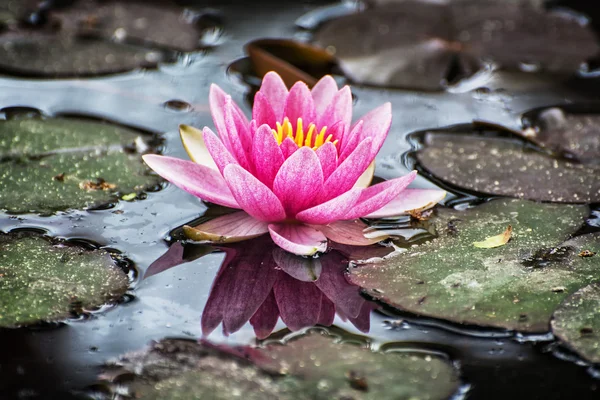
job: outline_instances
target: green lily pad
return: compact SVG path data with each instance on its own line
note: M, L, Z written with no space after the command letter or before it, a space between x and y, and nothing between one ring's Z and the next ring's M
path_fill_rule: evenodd
M439 209L437 215L430 220L439 236L428 243L410 247L404 252L376 263L367 263L351 270L350 281L364 288L368 294L401 310L451 321L456 323L508 329L523 332L548 332L552 312L569 294L600 278L600 264L596 261L581 260L579 240L586 241L595 239L590 236L583 236L574 241L564 241L580 228L589 211L586 206L547 204L511 199L500 199L463 211ZM485 249L476 247L474 243L504 231L510 225L512 229L512 236L509 242L499 247Z
M103 377L116 376L128 371L138 374L128 388L128 393L136 398L173 400L198 398L229 399L243 395L244 399L296 399L300 400L339 399L430 399L447 399L458 390L460 382L456 371L448 361L438 357L415 352L377 353L360 346L335 342L331 336L314 332L290 341L283 345L279 342L267 345L260 349L218 346L206 342L198 343L182 340L166 339L152 345L148 351L126 355L117 362L121 369Z
M593 363L600 363L600 284L596 282L579 290L567 298L555 311L552 322L552 331L563 343L585 359ZM579 263L585 263L600 268L600 235L590 235L589 240L581 244L581 248L597 253L589 257L580 257Z
M518 141L492 137L454 133L459 127L438 131L429 131L424 135L424 147L416 152L416 157L421 166L434 176L461 189L491 195L515 197L543 201L574 203L585 203L600 202L600 167L592 165L583 165L554 158L530 148Z
M143 163L136 149L147 146L138 132L104 123L62 118L50 119L27 118L0 121L0 208L13 213L30 212L47 213L74 208L87 208L101 205L117 200L117 195L143 191L158 184L159 178L149 174L149 170Z
M124 294L128 287L128 278L114 263L106 251L98 250L91 251L78 247L52 244L39 236L0 235L0 327L7 328L25 326L43 322L62 320L85 309L91 309L116 300Z

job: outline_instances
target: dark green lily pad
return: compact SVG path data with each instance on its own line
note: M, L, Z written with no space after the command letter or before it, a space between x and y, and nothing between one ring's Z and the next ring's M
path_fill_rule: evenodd
M119 299L128 289L128 278L114 263L109 254L101 250L90 251L79 247L52 244L39 236L0 235L0 328L17 327L35 324L40 322L57 321Z
M589 165L583 165L554 158L534 150L520 142L501 138L453 133L445 133L441 130L426 132L423 141L423 148L417 151L416 157L421 166L435 177L462 189L490 195L505 196L544 201L574 203L591 203L600 201L600 167Z
M564 241L580 228L589 211L586 206L547 204L511 199L500 199L463 211L439 209L438 215L430 220L439 236L430 242L408 248L405 252L377 263L368 263L351 270L350 281L366 289L368 294L401 310L451 321L456 323L501 328L525 332L548 332L551 314L567 296L580 288L600 278L600 265L596 262L584 262L578 255L582 248L581 241L591 241L598 238L583 236L574 241ZM477 248L473 243L503 233L510 224L513 236L506 245L493 248Z
M116 363L121 369L103 376L117 376L127 371L139 374L128 387L129 394L136 398L178 400L199 398L228 399L242 396L246 399L311 400L328 399L424 399L446 399L456 392L460 383L456 371L449 362L436 356L408 352L381 354L355 345L337 343L328 335L312 333L290 341L286 345L270 344L260 349L219 346L182 340L166 339L152 345L148 351L126 355Z
M600 283L595 283L581 289L566 299L557 309L554 313L552 323L552 331L565 345L576 352L585 359L593 363L600 363ZM590 235L589 239L579 243L580 248L597 254L587 257L580 257L579 263L586 263L600 269L600 235Z
M532 111L524 114L523 121L526 128L520 133L528 139L533 141L537 144L561 155L575 159L584 163L600 164L600 114L597 113L599 106L572 105L567 107L552 107Z
M345 75L356 82L384 86L407 87L428 90L442 89L450 83L472 75L480 69L483 62L490 61L508 69L519 70L541 70L557 73L572 74L587 60L595 56L600 49L592 29L569 13L549 10L521 1L496 0L492 1L468 0L441 2L408 0L404 1L375 1L375 6L362 12L344 16L327 22L315 35L315 42L335 54Z
M27 118L0 121L0 208L14 213L29 212L46 213L73 208L84 208L98 206L115 201L118 195L142 191L158 184L159 178L150 174L136 149L147 146L139 133L128 129L103 123L63 118L49 119Z

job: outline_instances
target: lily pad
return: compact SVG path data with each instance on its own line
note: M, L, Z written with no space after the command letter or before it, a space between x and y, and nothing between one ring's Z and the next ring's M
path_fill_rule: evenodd
M0 208L12 213L32 212L48 214L63 209L93 207L116 201L119 193L139 192L159 184L159 178L150 174L136 149L147 147L141 135L133 130L103 123L74 119L58 118L52 119L28 118L0 121Z
M454 129L443 129L439 131L428 131L423 137L423 148L416 152L416 157L421 166L436 178L462 189L489 195L508 196L543 201L574 203L591 203L600 201L600 167L589 165L583 165L554 158L533 149L526 144L519 141L496 137L463 134L454 132L467 131L470 127L458 127Z
M582 236L573 241L564 242L581 227L589 211L586 206L547 204L511 199L500 199L463 211L439 208L438 215L430 220L439 236L428 243L410 247L404 252L379 262L363 264L351 270L350 281L364 288L368 294L401 310L451 321L456 323L508 329L523 332L548 332L552 313L567 296L582 287L600 279L600 265L597 260L582 260L578 254L583 249L581 243L597 240L595 236ZM512 225L512 237L508 243L500 247L484 249L473 246L473 242L479 241L504 229L508 225Z
M105 374L115 376L127 371L138 374L128 386L128 393L136 398L153 399L168 398L172 400L197 398L228 399L243 395L247 399L312 399L380 399L446 399L456 392L460 383L455 369L444 359L430 355L408 352L384 354L373 352L366 348L350 344L336 343L331 336L314 332L283 344L274 343L258 349L238 347L215 346L207 342L196 343L191 341L167 339L152 345L148 351L126 355L116 363L122 371Z
M345 75L357 82L383 86L407 87L428 90L441 89L450 83L472 75L480 69L484 62L491 61L508 69L527 70L539 70L572 74L587 60L596 55L600 48L592 30L588 25L567 12L547 10L521 1L490 1L468 0L445 2L407 0L403 1L378 1L376 6L359 13L344 16L328 22L315 34L315 42L335 54Z
M191 52L207 46L203 41L205 36L215 36L220 33L220 24L208 13L192 13L170 1L143 2L139 1L113 1L107 2L94 0L69 2L61 7L55 2L45 2L37 12L28 17L21 14L33 7L16 6L11 1L5 13L0 7L0 30L3 24L11 28L0 34L0 68L6 72L17 75L40 77L64 77L98 75L124 72L143 67L156 67L159 63L176 61L179 52ZM39 19L28 24L18 24L18 18L31 19L33 15Z
M76 246L54 245L39 236L0 235L0 328L25 326L43 322L63 320L68 317L119 299L128 289L128 278L115 264L107 252L100 250L90 251Z
M593 363L600 364L600 283L594 283L579 290L566 299L555 311L552 322L552 331L565 345L576 352L585 359ZM600 268L600 235L590 235L589 239L579 243L580 247L597 253L589 258L580 256L579 263L586 263Z
M564 107L553 107L535 110L524 114L523 121L525 128L521 133L526 138L533 141L537 144L566 157L573 158L583 163L600 164L600 116L597 112L599 109L598 105L572 105Z

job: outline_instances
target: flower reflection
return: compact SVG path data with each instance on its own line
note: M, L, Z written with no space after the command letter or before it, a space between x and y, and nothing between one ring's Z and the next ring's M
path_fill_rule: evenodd
M249 321L259 339L267 338L274 329L279 318L293 331L316 325L332 326L336 313L343 321L350 321L359 331L368 332L370 325L370 312L377 306L360 295L360 288L346 281L345 272L349 262L348 255L352 248L345 246L316 258L305 258L296 256L282 250L264 236L241 244L218 248L227 254L214 281L201 318L202 332L207 336L221 324L225 336L235 332ZM168 268L189 261L207 253L207 246L174 243L166 254L152 264L146 273L146 277L163 271ZM392 251L384 247L373 247L371 256L381 256Z

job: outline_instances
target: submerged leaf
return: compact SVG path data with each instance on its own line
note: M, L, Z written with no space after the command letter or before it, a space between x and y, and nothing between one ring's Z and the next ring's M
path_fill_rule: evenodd
M513 226L509 225L504 232L500 234L494 236L488 237L483 241L478 241L473 243L474 246L478 248L493 248L502 246L508 243L511 237L512 233L512 227Z

